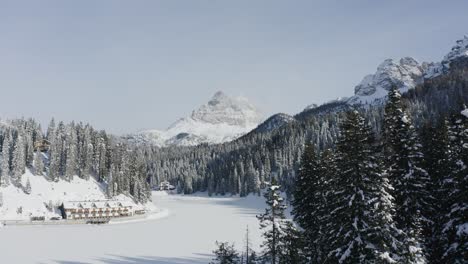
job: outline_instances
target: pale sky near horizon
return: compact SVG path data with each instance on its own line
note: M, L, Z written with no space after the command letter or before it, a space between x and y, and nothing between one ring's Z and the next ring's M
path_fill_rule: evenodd
M57 120L89 122L97 128L120 134L146 129L164 129L179 118L189 115L193 109L206 102L219 90L234 96L241 95L247 97L267 115L279 112L294 114L313 103L319 104L337 97L352 95L354 87L367 74L372 73L384 59L411 56L420 61L439 61L462 36L468 33L468 1L279 1L273 0L243 1L183 1L179 0L155 1L84 0L80 1L0 1L0 118L33 117L46 125L52 116Z

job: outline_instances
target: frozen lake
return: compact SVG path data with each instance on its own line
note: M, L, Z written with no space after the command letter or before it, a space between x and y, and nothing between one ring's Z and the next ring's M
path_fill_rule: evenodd
M163 264L171 264L208 263L212 257L211 252L215 246L215 240L234 242L239 251L243 244L246 226L250 228L253 245L256 249L260 242L260 232L258 228L258 222L255 216L263 211L265 206L263 197L250 196L246 198L210 198L203 196L182 196L176 195L162 196L157 193L153 193L153 202L160 208L169 209L168 217L142 222L97 226L87 225L65 226L15 226L0 228L0 263L48 263L71 264L96 263L115 264L145 263Z

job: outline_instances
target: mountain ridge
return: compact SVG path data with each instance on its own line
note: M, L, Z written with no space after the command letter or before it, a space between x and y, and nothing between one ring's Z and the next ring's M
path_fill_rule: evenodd
M223 91L218 91L214 95L208 102L202 105L191 113L189 117L181 118L168 127L166 130L146 130L126 137L138 142L143 142L162 147L175 145L176 146L192 146L204 143L213 144L218 144L233 140L251 131L263 120L263 116L260 111L246 98L242 97L233 97L226 95Z

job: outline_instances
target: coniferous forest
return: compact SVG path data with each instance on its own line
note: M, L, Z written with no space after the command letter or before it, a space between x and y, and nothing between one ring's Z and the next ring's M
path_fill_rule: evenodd
M334 102L307 110L295 116L293 121L272 130L257 129L232 142L215 145L204 144L194 147L171 146L162 148L144 144L96 130L89 125L51 121L45 133L35 119L20 119L3 122L0 127L1 164L0 182L2 186L14 185L31 194L31 184L19 180L27 169L52 181L72 181L75 176L87 180L92 178L105 186L109 198L123 193L144 204L151 199L151 189L165 180L176 186L178 193L191 194L198 191L206 191L210 195L265 195L267 208L264 214L258 216L264 235L263 252L248 254L244 257L251 263L261 261L275 263L466 263L468 258L468 192L468 120L466 106L468 99L468 59L462 57L452 62L448 71L436 77L426 80L415 88L403 94L393 88L388 95L388 100L369 105L353 105L342 102ZM217 255L229 255L233 262L220 263L235 263L240 256L230 244L220 243ZM285 212L288 203L292 209L292 221ZM39 145L45 142L47 149L40 149Z
M256 259L247 263L466 263L468 259L468 199L468 120L466 102L466 69L457 71L465 77L450 75L427 83L403 96L395 88L389 92L387 101L378 109L352 109L344 112L337 122L337 134L333 144L322 146L316 138L306 136L295 179L290 181L288 175L274 174L265 192L267 207L265 214L259 216L260 224L265 230L262 251ZM291 221L285 218L283 200L277 191L281 187L275 182L277 178L284 183L282 190L291 192L289 196L293 207ZM451 100L451 104L433 103L434 100ZM214 263L244 263L244 262L220 262ZM434 94L445 95L436 99ZM448 108L452 104L457 108Z
M468 122L467 109L463 108L457 113L443 118L432 126L427 124L425 133L418 134L398 91L390 90L385 108L381 135L375 135L365 118L357 111L347 111L339 127L340 134L334 148L317 151L317 146L307 141L302 155L292 199L294 222L287 219L284 213L286 207L279 191L280 187L274 178L265 192L267 208L264 214L258 216L261 228L265 228L263 250L259 257L244 263L466 263L468 251L466 224L468 220L468 181ZM219 261L214 263L243 263L234 261L228 262Z
M30 186L23 186L20 180L27 167L37 175L45 176L50 181L57 181L61 179L67 181L72 181L74 177L79 177L88 181L92 176L97 182L103 183L106 188L107 195L111 198L119 194L129 195L139 202L144 203L151 199L149 182L147 180L147 163L144 150L136 148L114 136L108 134L104 131L96 131L89 125L71 123L67 124L60 122L56 124L54 119L52 119L44 135L39 124L34 119L17 119L2 125L0 129L1 136L1 148L2 152L0 182L2 186L13 185L27 190ZM36 147L42 143L47 148Z

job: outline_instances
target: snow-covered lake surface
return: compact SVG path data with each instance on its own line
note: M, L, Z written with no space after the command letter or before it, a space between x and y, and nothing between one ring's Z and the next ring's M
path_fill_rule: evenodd
M205 195L193 196L165 195L154 191L152 200L158 208L168 209L168 215L163 218L139 222L114 225L103 225L99 226L87 225L63 226L9 226L0 228L0 263L48 263L71 264L96 263L115 264L145 263L164 264L189 264L208 263L211 259L216 240L234 242L239 251L242 247L247 224L251 232L251 237L254 248L258 249L261 240L256 215L263 212L265 205L263 197L251 196L244 198L218 197L210 198Z

